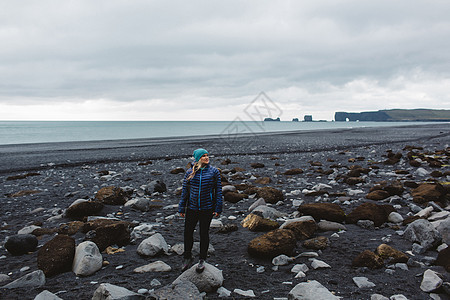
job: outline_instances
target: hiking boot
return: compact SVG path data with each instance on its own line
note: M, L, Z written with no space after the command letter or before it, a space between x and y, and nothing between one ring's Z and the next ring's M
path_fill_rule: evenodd
M190 268L191 265L193 261L193 260L192 256L191 258L184 258L181 271L183 272Z
M198 264L196 268L196 272L198 273L202 273L204 271L205 267L204 263L206 262L202 259L200 259Z

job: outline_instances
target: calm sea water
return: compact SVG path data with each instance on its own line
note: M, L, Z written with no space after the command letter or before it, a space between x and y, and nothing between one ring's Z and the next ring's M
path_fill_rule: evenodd
M206 135L228 135L238 133L251 133L305 130L335 129L340 128L371 127L425 124L424 122L410 122L406 123L402 122L293 122L289 121L273 122L233 121L0 121L0 145L11 144L80 141L129 139L144 138L180 137Z

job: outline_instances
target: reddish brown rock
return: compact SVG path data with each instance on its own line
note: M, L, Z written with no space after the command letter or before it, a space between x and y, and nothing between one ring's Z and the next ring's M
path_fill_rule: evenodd
M268 177L259 177L261 178L257 178L255 181L256 184L259 184L266 185L272 182L272 180Z
M254 168L263 168L266 166L262 163L251 163L251 167Z
M359 177L349 177L345 179L345 183L349 184L350 185L355 185L360 183L364 183L366 181L363 178Z
M127 200L125 192L120 188L119 187L109 186L110 187L105 187L99 190L96 195L95 198L100 202L111 205L121 205L125 204L126 200Z
M309 238L313 236L317 229L317 225L315 221L311 220L307 220L309 221L300 221L292 222L283 227L283 229L287 229L292 231L294 234L296 239L299 240L304 240Z
M440 201L445 196L446 192L446 191L442 186L441 184L437 183L422 183L424 184L420 184L417 188L412 191L413 201L416 203L420 204L425 203L431 201Z
M279 190L275 188L271 187L262 187L257 190L257 196L258 198L262 198L268 203L274 204L278 202L279 201L283 201L284 199L283 193Z
M421 165L422 164L418 161L414 159L413 159L409 161L409 164L413 167L420 167Z
M176 169L172 169L170 172L170 174L176 174L185 173L185 170L182 168L174 168Z
M31 195L32 195L42 192L38 190L23 190L18 192L10 194L7 194L7 196L13 198L26 196Z
M224 201L226 201L232 203L236 203L247 197L247 195L246 194L242 194L237 192L233 192L231 191L226 193L225 193L224 197Z
M445 271L450 272L450 247L447 247L439 252L437 259L435 263L437 265L442 266L447 270Z
M354 259L352 262L352 267L366 267L372 269L376 269L381 268L384 264L383 259L379 256L377 255L373 252L369 250L365 250L356 257Z
M380 244L377 248L375 253L381 257L385 259L389 259L389 263L405 263L408 261L409 257L404 253L390 246L385 244Z
M79 221L74 221L64 224L60 225L59 230L58 228L58 233L61 234L69 235L70 236L75 234L81 230L84 224L83 222Z
M38 268L42 270L47 277L53 276L62 273L71 271L74 257L75 253L75 240L71 237L64 235L59 234L51 240L45 244L39 249L37 257L37 262Z
M293 168L295 169L290 169L284 172L283 174L286 175L295 175L302 174L304 171L302 169L298 168Z
M130 223L123 221L117 221L109 220L114 222L107 225L97 227L86 234L86 240L89 240L95 243L98 247L100 251L105 250L108 246L113 245L117 245L120 247L129 244L130 240Z
M323 236L320 236L318 237L306 240L303 243L303 247L307 248L308 249L318 250L322 250L330 246L330 242L328 238Z
M341 223L345 221L346 218L345 213L339 205L334 203L313 203L309 204L304 204L299 206L298 211L305 215L309 215L313 217L317 221L323 220L327 220Z
M284 229L276 229L254 239L249 243L247 248L248 252L252 256L262 258L272 258L279 255L284 254L289 256L293 255L293 251L296 245L296 241L294 233L290 230Z
M280 226L277 222L269 219L266 219L254 214L249 214L241 223L241 225L245 228L247 228L251 231L256 231L254 232L263 231L268 231L276 229Z
M78 200L75 202L67 208L66 212L66 216L71 219L77 220L81 220L85 217L95 215L99 213L103 208L104 206L101 202L97 201L80 201Z
M375 200L382 200L388 198L390 196L388 192L383 190L375 190L366 195L367 200L368 199Z
M354 209L350 214L348 214L346 219L347 223L355 223L359 220L370 220L374 222L374 225L378 227L387 222L389 214L396 210L390 205L379 205L372 203L364 203Z

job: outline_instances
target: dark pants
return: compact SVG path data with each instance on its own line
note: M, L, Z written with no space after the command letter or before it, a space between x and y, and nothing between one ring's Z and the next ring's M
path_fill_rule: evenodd
M184 258L190 258L192 255L192 250L194 241L193 236L194 231L197 224L199 222L200 240L200 259L206 259L209 245L209 230L211 222L213 215L213 210L198 211L187 209L185 217L184 240Z

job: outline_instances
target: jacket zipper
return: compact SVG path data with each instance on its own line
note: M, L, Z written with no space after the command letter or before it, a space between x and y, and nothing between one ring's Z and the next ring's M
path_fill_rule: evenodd
M199 191L198 204L198 208L199 212L201 210L200 207L201 190L202 174L203 169L201 169L200 178Z

